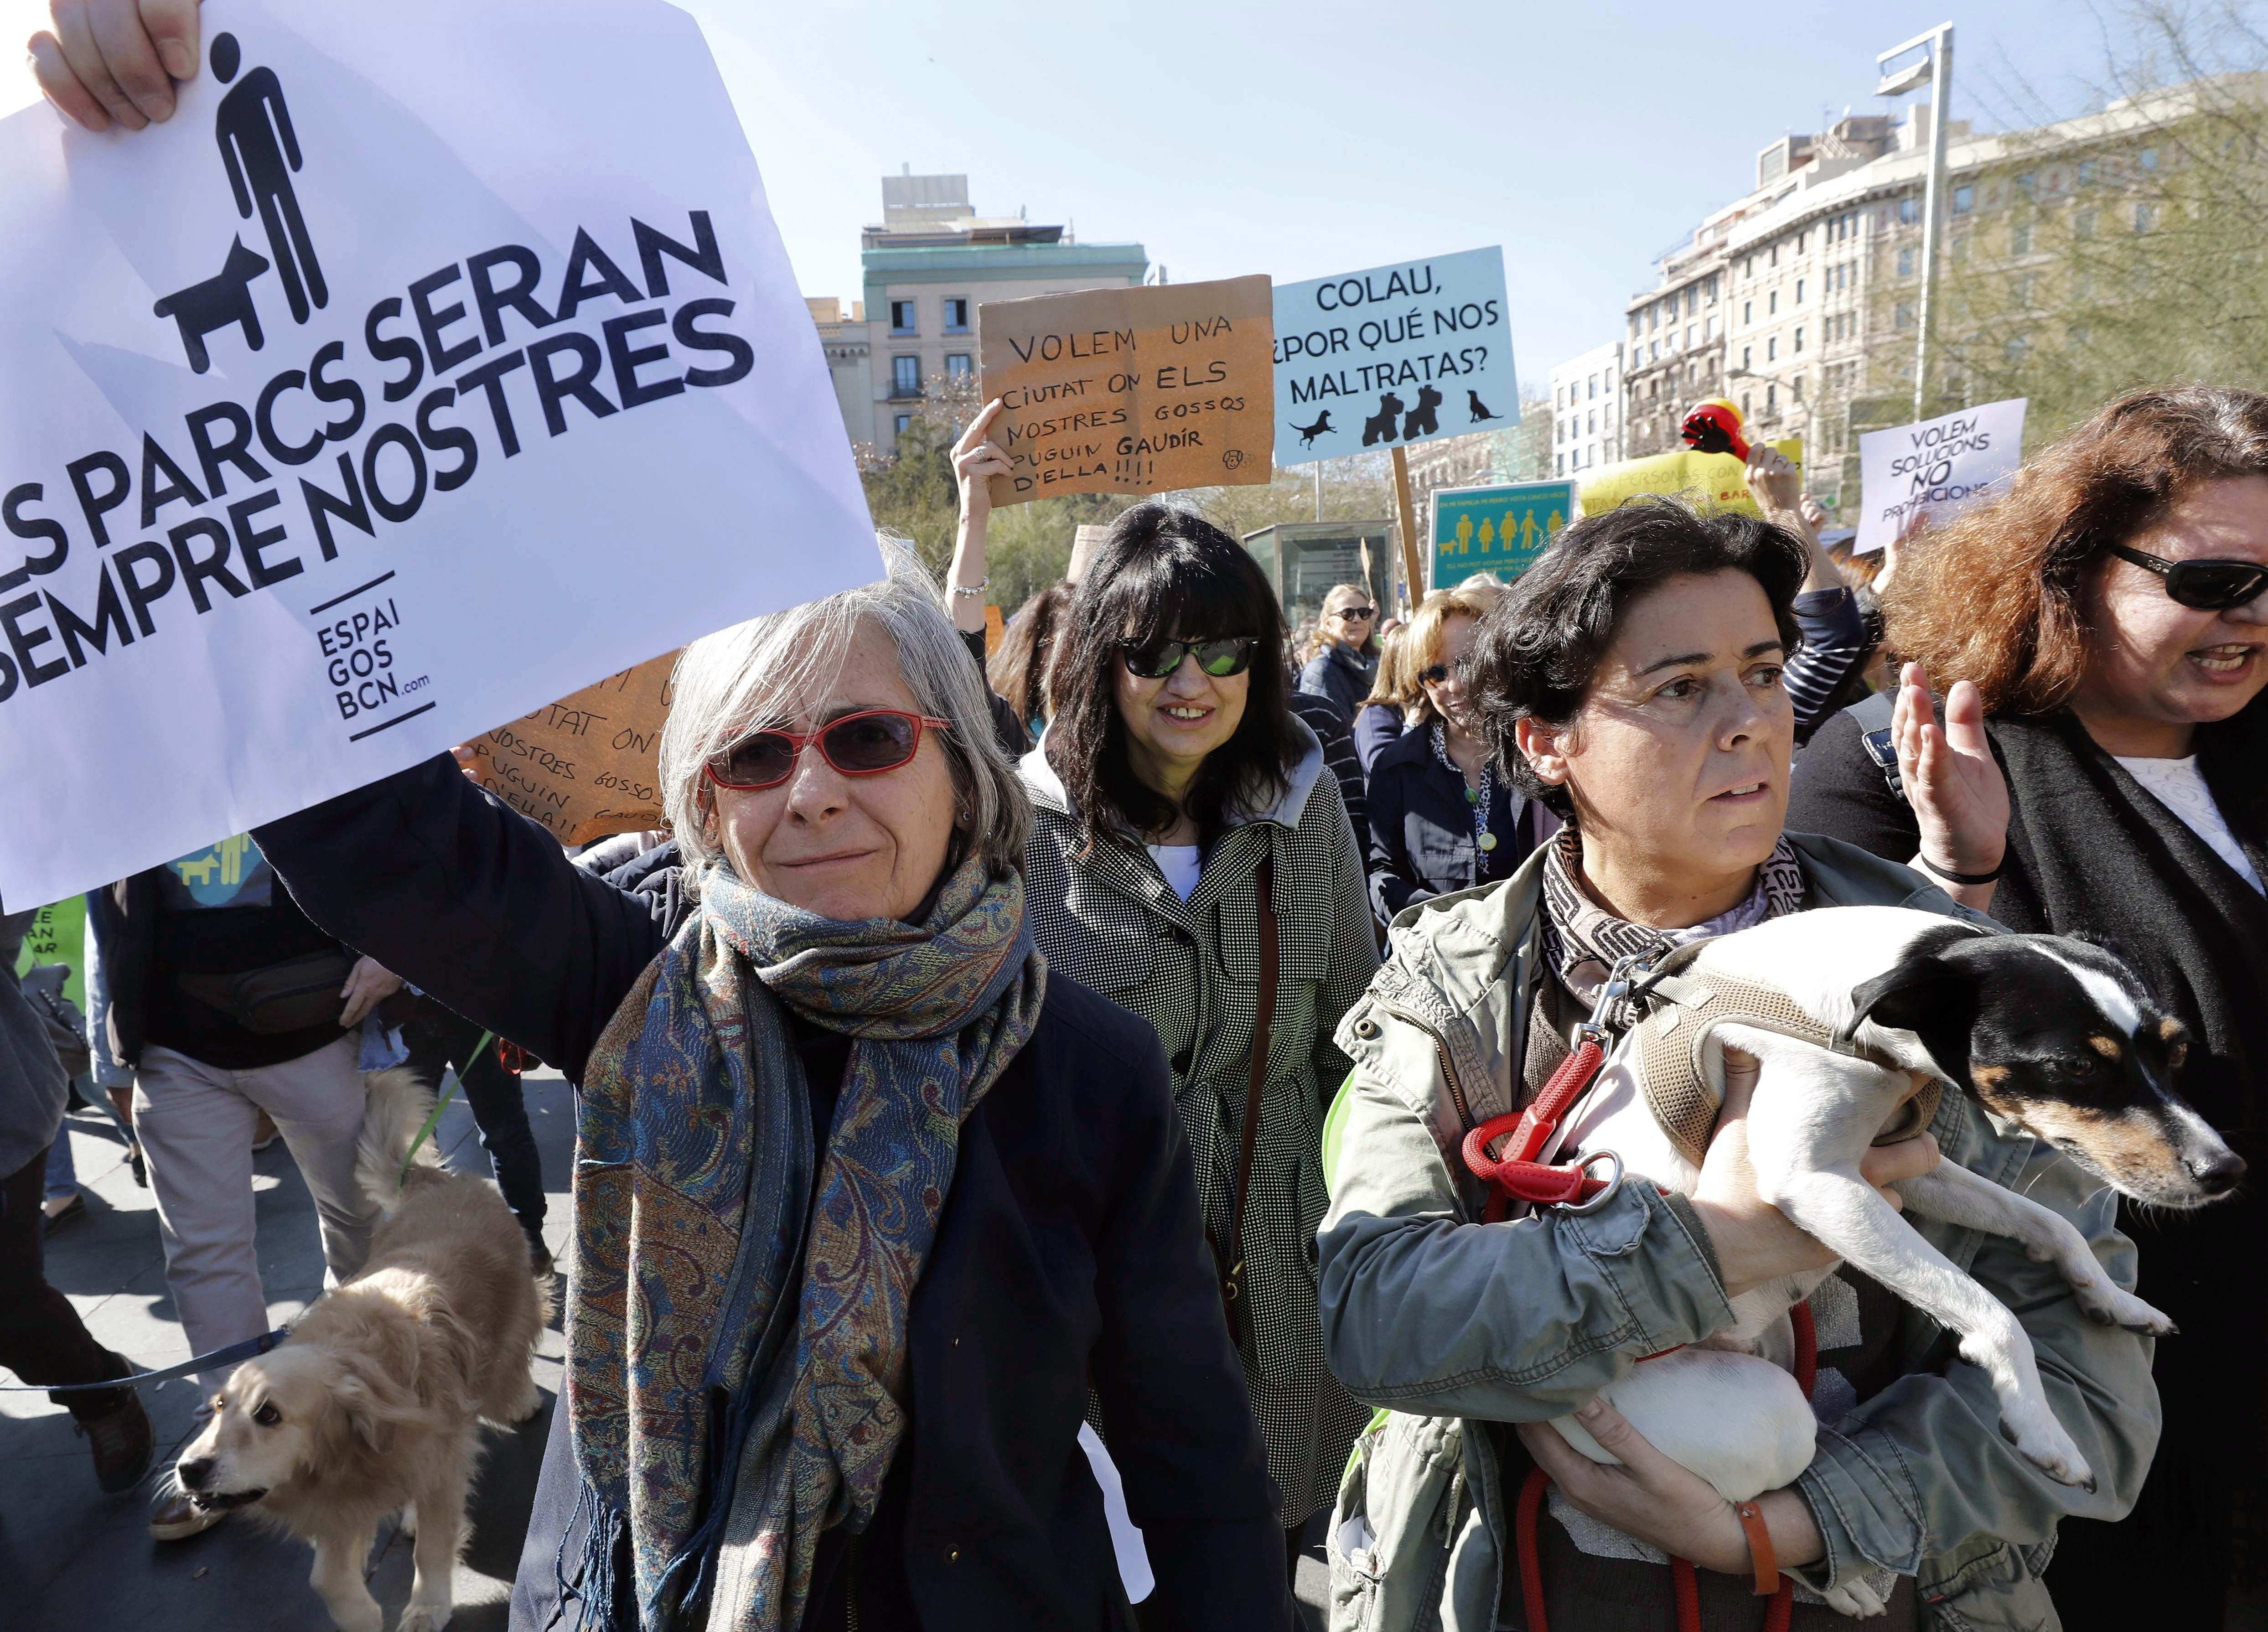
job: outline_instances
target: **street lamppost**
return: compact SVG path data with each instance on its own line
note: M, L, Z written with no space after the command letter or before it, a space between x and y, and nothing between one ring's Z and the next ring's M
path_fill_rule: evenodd
M1924 415L1933 295L1936 274L1945 169L1953 51L1953 25L1948 21L1877 56L1878 70L1882 75L1875 93L1885 98L1901 96L1927 83L1931 96L1931 155L1925 190L1923 255L1914 375L1913 417L1918 423ZM1924 56L1893 73L1887 64L1917 49L1926 52Z

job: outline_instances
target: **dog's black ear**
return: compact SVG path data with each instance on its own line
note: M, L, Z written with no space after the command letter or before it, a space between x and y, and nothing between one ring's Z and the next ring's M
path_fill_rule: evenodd
M2116 937L2086 930L2062 931L2064 937L2093 946L2105 952L2131 970L2137 967L2138 960L2128 946Z
M1974 974L1959 967L1955 950L1977 939L1984 932L1959 922L1949 922L1915 937L1889 971L1857 986L1851 994L1855 1011L1852 1026L1868 1019L1883 1027L1914 1032L1942 1074L1957 1084L1968 1083L1970 1036L1976 1021L1977 996Z

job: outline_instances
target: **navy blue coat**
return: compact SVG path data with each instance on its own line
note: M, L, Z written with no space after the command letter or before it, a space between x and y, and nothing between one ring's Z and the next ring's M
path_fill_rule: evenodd
M1371 825L1368 871L1373 908L1383 923L1417 901L1508 878L1535 846L1540 812L1500 775L1494 779L1489 827L1498 843L1485 854L1479 849L1462 775L1440 763L1432 751L1432 725L1419 726L1386 746L1372 763L1367 789Z
M1327 642L1302 669L1298 688L1301 693L1325 697L1337 705L1350 726L1371 688L1374 674L1374 665L1336 643Z
M957 1170L910 1312L911 1431L891 1479L904 1485L902 1554L906 1587L923 1628L1123 1628L1124 1604L1098 1488L1076 1439L1091 1386L1099 1397L1132 1518L1144 1530L1162 1603L1189 1628L1288 1628L1292 1620L1277 1502L1204 1243L1193 1173L1157 1035L1148 1024L1062 975L1052 975L1035 1034L963 1125ZM463 1015L577 1077L619 1003L686 914L674 887L628 892L572 867L548 834L475 788L446 755L257 831L257 841L309 916ZM566 1433L554 1432L513 1599L513 1626L541 1627L554 1605L553 1564L575 1493Z

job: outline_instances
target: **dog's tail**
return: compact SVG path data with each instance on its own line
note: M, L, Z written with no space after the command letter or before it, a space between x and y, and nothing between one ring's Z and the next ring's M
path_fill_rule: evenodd
M404 1158L434 1107L434 1096L412 1071L399 1067L366 1075L367 1102L357 1150L357 1178L360 1187L378 1206L390 1207L402 1189ZM441 1157L436 1142L430 1136L417 1148L412 1165L441 1166Z

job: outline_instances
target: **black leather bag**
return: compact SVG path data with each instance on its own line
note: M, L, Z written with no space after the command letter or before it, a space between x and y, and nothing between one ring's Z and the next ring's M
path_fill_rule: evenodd
M356 960L343 951L311 953L257 969L231 974L181 974L178 977L182 989L193 998L223 1012L249 1033L268 1035L292 1033L323 1025L337 1026L346 1006L341 994Z

